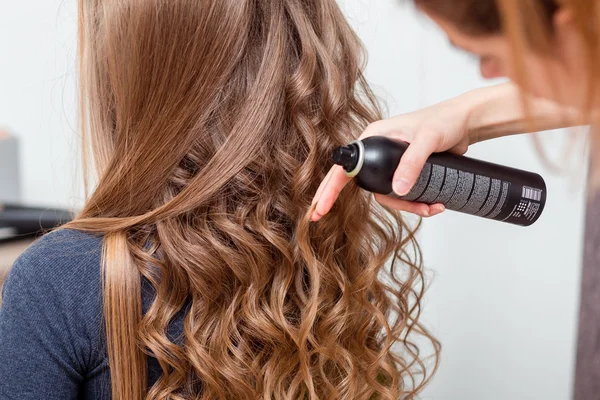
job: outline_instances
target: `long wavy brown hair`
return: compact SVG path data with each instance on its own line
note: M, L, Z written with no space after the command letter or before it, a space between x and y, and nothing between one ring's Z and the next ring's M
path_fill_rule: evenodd
M342 195L333 211L319 224L309 223L310 200L330 166L330 150L355 138L369 122L382 118L365 80L361 45L334 0L79 0L82 135L93 152L96 187L78 218L66 227L103 235L103 293L107 343L113 399L384 399L415 398L437 365L438 344L419 323L420 303L424 288L419 252L412 231L397 213L381 208L368 194L351 185ZM147 356L156 357L163 371L159 380L148 388ZM167 336L167 325L184 312L184 337L173 340ZM141 282L147 279L156 293L150 309L142 313ZM432 360L419 351L424 346L433 352Z

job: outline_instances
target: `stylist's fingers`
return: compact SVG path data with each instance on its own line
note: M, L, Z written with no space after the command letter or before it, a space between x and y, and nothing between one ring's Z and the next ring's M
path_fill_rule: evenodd
M347 177L342 167L335 164L330 171L327 176L321 184L313 200L314 205L316 201L316 206L311 218L312 221L318 221L331 210L340 193L345 186L352 178Z
M376 194L375 199L382 205L390 208L415 214L424 217L431 217L439 214L445 211L445 207L441 204L428 205L423 203L417 203L378 194Z
M319 199L331 176L334 170L333 166L328 172L325 177L320 184L320 185L312 200L311 206L315 204Z
M429 156L436 150L437 144L437 140L434 135L421 134L415 137L414 141L407 148L402 157L393 179L393 190L397 195L402 196L407 195L416 182Z

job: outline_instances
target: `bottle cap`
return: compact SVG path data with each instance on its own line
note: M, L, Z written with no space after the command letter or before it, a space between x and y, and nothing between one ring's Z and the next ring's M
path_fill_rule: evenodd
M332 159L335 164L342 166L347 176L352 177L356 176L359 173L364 161L364 146L361 141L354 141L348 145L335 148L332 154Z

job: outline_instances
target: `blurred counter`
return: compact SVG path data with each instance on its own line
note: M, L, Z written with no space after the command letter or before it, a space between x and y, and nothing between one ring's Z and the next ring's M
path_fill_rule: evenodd
M34 240L32 237L28 239L0 242L0 289L8 272L10 268L14 262L25 249L31 245Z

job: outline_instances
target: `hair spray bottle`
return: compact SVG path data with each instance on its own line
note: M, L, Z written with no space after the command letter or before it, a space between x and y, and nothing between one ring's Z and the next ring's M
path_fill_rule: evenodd
M431 154L413 189L401 199L429 204L442 203L447 209L476 216L523 226L529 226L538 220L545 206L547 193L544 179L537 174L446 152ZM342 166L349 177L354 177L359 187L371 192L397 197L392 189L393 176L402 156L409 144L380 136L374 136L335 149L333 153L333 162Z

